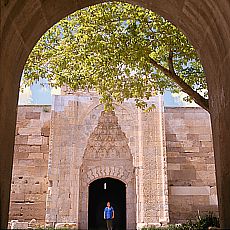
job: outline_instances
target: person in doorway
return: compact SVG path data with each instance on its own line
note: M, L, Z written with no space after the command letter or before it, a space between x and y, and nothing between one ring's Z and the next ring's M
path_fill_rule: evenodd
M107 230L112 230L113 221L114 217L114 210L112 206L111 207L110 202L107 202L107 205L104 210L104 219L106 220Z

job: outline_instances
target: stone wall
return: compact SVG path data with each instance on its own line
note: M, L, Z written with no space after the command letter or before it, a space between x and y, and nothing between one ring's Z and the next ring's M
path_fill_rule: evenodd
M126 203L127 211L126 209L127 221L127 229L135 229L136 225L136 204L135 181L135 176L133 164L133 158L128 143L128 139L118 123L118 119L114 112L102 112L98 120L98 124L89 137L88 140L87 146L84 153L80 176L80 198L79 219L84 220L88 215L88 202L90 198L89 196L88 189L91 183L97 179L109 177L110 178L116 179L124 183L126 187ZM85 229L83 221L80 224L80 229Z
M87 184L84 185L83 192L80 188L85 183L89 183L103 176L113 176L112 170L103 174L97 171L97 166L92 170L92 164L88 173L80 174L81 165L84 169L84 153L87 147L90 136L98 125L104 107L100 104L98 95L81 94L81 95L64 95L54 97L52 108L51 131L50 159L48 169L49 185L48 189L47 204L46 223L52 225L58 222L66 222L77 223L81 229L87 229L88 220L87 215L88 211ZM168 201L167 196L168 190L167 186L166 155L164 143L163 113L162 100L161 95L150 99L156 104L156 108L148 114L136 109L134 100L129 100L120 105L115 105L115 114L122 131L127 138L128 146L132 156L132 173L134 177L133 182L129 185L129 180L123 181L127 186L127 207L134 206L133 201L137 200L136 205L136 214L127 212L127 229L133 229L135 224L139 227L149 224L153 224L168 221ZM130 165L121 168L118 162L112 158L99 162L102 169L109 165L119 169L120 172L115 173L115 179L123 179L118 177L126 174L125 168L130 169ZM89 176L89 180L84 181L85 176ZM110 137L105 133L106 137Z
M169 202L169 209L170 221L173 223L184 222L190 218L194 218L198 213L203 214L210 211L217 212L217 198L215 174L214 154L213 151L212 138L209 113L200 108L165 108L165 125L167 154L168 170Z
M219 1L211 0L204 0L200 1L170 0L153 1L147 0L130 0L129 2L135 4L139 4L157 13L166 18L183 31L194 46L197 51L205 70L205 74L207 78L210 100L210 109L213 121L213 133L215 141L215 148L217 160L218 182L222 219L222 227L230 228L230 220L229 216L230 204L230 156L229 151L230 147L230 143L229 139L230 135L230 94L229 90L230 86L229 76L230 56L230 13L229 15L230 7L229 0L223 0ZM1 110L0 119L0 145L1 153L0 155L1 181L0 227L7 227L7 214L10 188L9 183L11 180L11 172L16 114L19 86L22 71L29 54L36 43L45 31L46 31L63 17L79 9L98 3L98 0L73 1L53 0L42 1L20 0L6 0L1 2L1 41L0 84L1 88L0 99L0 106Z
M156 165L159 169L165 166L168 170L168 185L169 197L161 198L155 200L167 199L163 202L169 202L170 223L178 223L194 217L198 212L203 213L210 211L217 212L217 202L215 176L215 171L209 115L203 110L199 108L165 108L164 120L160 113L145 114L134 112L131 118L127 111L118 107L116 113L122 128L129 138L131 152L134 153L134 164L136 172L137 205L139 205L137 216L137 221L147 222L148 212L145 207L155 207L151 202L155 199L152 194L158 194L162 187L156 186L154 180L164 180L159 170L152 170L143 171L147 166ZM49 194L46 208L46 198L48 187L48 163L49 141L50 135L54 135L57 143L66 143L70 140L75 141L83 154L84 147L87 143L88 137L97 125L101 110L100 106L93 112L89 112L97 103L97 99L89 100L94 105L90 107L83 106L79 111L79 104L90 103L84 100L77 103L69 104L65 112L60 113L60 109L64 106L60 100L51 122L51 106L19 106L15 142L14 164L12 181L10 215L10 220L29 221L34 218L42 225L45 220L45 214L50 214L54 204L64 203L54 198L58 193L58 188L52 191L53 203ZM166 136L167 160L167 168L162 162L163 156L159 156L158 160L152 158L160 151L155 147L147 148L150 141L154 147L160 143L159 148L165 149L164 136ZM74 131L82 127L82 132L86 135L84 144L82 144L82 135L75 135L66 128L67 124L74 127ZM81 166L82 156L77 157L76 147L73 153L76 159L72 162ZM50 174L50 186L57 186L52 177L53 170ZM50 127L56 118L58 122L51 133ZM127 104L130 111L135 111L135 107ZM58 147L55 151L56 161L59 153ZM75 208L73 214L77 215L78 203ZM60 150L64 148L67 144L62 144ZM149 195L148 189L154 192ZM157 211L156 215L160 215L164 215ZM71 154L73 150L66 151ZM160 127L165 122L165 127ZM158 137L163 138L158 142ZM72 159L66 156L66 160ZM64 200L67 206L68 200ZM63 131L65 135L61 138ZM148 175L150 179L147 184ZM155 186L158 190L151 188ZM85 119L85 123L80 123Z
M10 220L15 219L22 221L29 221L34 218L36 219L38 223L43 224L45 217L45 203L47 191L47 178L48 156L48 152L50 129L50 106L18 106L18 112L15 141L15 146L13 168L13 173L11 191L11 198L9 218Z

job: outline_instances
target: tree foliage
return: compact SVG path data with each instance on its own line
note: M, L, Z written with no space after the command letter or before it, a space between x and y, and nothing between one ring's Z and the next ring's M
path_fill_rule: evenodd
M29 85L41 78L46 78L52 86L59 87L66 84L72 89L77 90L96 90L101 96L101 102L105 104L105 109L112 109L112 102L115 101L122 103L125 99L134 98L137 106L143 109L147 109L145 100L158 93L162 93L166 90L170 90L174 92L184 91L200 105L208 111L208 101L199 94L207 89L204 73L203 69L196 52L185 36L173 25L162 17L151 11L142 8L138 6L117 2L107 2L82 9L77 11L60 21L46 32L38 42L32 51L28 59L24 69L24 84Z

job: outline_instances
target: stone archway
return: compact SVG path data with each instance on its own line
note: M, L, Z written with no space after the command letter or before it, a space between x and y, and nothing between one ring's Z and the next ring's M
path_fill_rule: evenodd
M121 180L126 186L126 214L127 220L126 227L131 230L136 228L136 207L135 178L133 160L128 144L128 140L118 124L118 118L116 117L114 112L102 112L98 124L89 137L88 142L83 158L83 162L80 171L80 188L79 223L79 229L88 229L88 211L89 189L89 185L95 180L103 178L111 178Z
M88 229L88 208L89 202L88 204L89 198L89 187L92 182L105 178L110 178L121 181L125 184L126 188L126 229L131 230L136 229L136 219L135 221L136 213L136 206L135 202L136 198L135 193L135 183L133 179L129 178L125 179L123 175L128 173L126 172L122 172L124 171L119 168L108 168L98 167L97 170L92 170L97 174L93 175L96 177L93 181L87 181L89 182L83 181L80 195L80 199L81 205L80 203L79 218L79 228L82 229ZM97 177L99 172L104 172L105 176ZM106 171L112 173L109 173L106 177ZM91 176L93 176L92 172L90 172ZM115 174L116 176L112 175ZM120 179L122 178L123 180Z
M88 218L88 229L91 230L104 229L106 224L104 218L104 209L109 201L112 207L113 207L115 214L113 222L113 229L120 230L126 230L126 184L119 180L109 177L105 177L107 178L98 179L90 183L89 187Z
M214 141L220 211L221 224L223 228L230 228L230 222L229 213L230 205L230 159L229 155L230 143L229 139L230 135L230 89L229 75L230 57L230 13L230 5L228 0L222 0L218 1L214 0L170 0L153 1L145 0L129 0L130 3L139 4L160 14L171 21L185 33L198 51L206 72L209 90L210 100L210 107ZM6 229L7 223L11 178L14 138L16 118L16 112L20 79L24 64L32 48L36 42L46 30L59 20L76 10L103 1L95 0L72 0L68 1L60 0L35 1L29 0L22 1L18 0L13 1L5 0L1 2L1 38L0 95L0 148L1 178L0 191L1 195L0 206L1 227Z
M93 181L100 178L109 177L123 181L127 185L127 194L131 197L127 207L136 211L132 213L127 213L130 221L134 220L133 226L140 228L147 224L159 224L159 222L168 222L168 192L167 177L166 154L164 144L164 132L162 115L162 104L161 97L155 97L150 100L158 106L155 110L147 114L137 109L132 100L125 102L122 107L115 105L115 112L106 113L102 111L103 109L102 105L98 105L99 101L99 96L67 96L55 96L51 124L52 128L50 150L48 177L50 182L49 185L46 206L46 222L48 225L58 223L78 223L85 228L87 227L87 196L88 185ZM71 114L71 119L65 114Z

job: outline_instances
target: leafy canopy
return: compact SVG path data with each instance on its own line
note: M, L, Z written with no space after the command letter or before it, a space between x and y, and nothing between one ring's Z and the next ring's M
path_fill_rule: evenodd
M147 109L145 100L156 94L169 90L173 92L178 92L182 89L163 71L170 69L169 57L171 57L171 62L173 69L170 73L174 73L178 77L196 93L198 93L207 88L202 66L194 49L187 39L176 27L166 20L152 11L144 9L138 6L117 2L107 2L82 9L77 11L60 21L46 32L41 38L33 49L28 59L24 69L24 84L29 85L41 78L47 79L50 84L55 87L66 85L75 90L96 90L101 96L101 103L104 103L107 110L112 109L112 102L115 101L122 103L125 99L134 98L137 106L143 109Z

